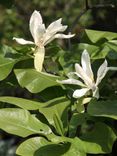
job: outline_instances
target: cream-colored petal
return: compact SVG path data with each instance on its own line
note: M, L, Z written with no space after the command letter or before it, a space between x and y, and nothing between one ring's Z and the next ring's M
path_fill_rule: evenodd
M38 47L35 52L34 55L34 66L37 71L41 72L42 70L44 60L45 52L45 48L44 47L40 48Z
M45 39L46 37L45 41L46 43L49 39L50 41L50 37L51 38L58 32L62 32L66 30L67 28L67 26L66 25L62 25L61 23L62 19L60 17L60 19L55 21L50 24L46 30Z
M44 39L44 46L51 42L52 41L56 38L61 38L66 39L70 38L74 36L74 33L73 35L69 35L59 34L55 34L57 35L50 36L46 36Z
M82 54L81 61L82 67L85 72L86 72L87 76L91 78L93 81L94 79L93 73L91 67L90 57L87 51L88 50L84 50Z
M75 34L66 35L64 34L57 34L56 33L55 38L61 38L66 39L71 38L75 36Z
M44 45L43 43L44 47L46 45L55 39L55 38L54 34L53 36L48 36L44 37L44 42L43 40Z
M14 40L18 43L23 45L30 44L34 44L34 42L25 40L23 38L19 38L13 37L13 41Z
M53 22L47 27L46 31L49 32L54 30L57 29L63 25L61 23L62 19L62 18L59 19Z
M98 100L99 98L99 88L97 86L93 92L93 97L97 98Z
M108 65L107 61L105 60L99 68L97 72L97 75L96 86L100 83L105 76L108 70L107 64Z
M41 39L43 35L45 32L45 25L43 23L42 18L40 12L35 10L32 14L30 20L29 25L30 31L34 39L36 45L38 45L38 43Z
M107 67L108 72L109 70L116 71L117 69L117 67Z
M90 79L82 68L77 62L75 65L75 69L78 75L84 82L87 86L87 87L91 89L94 84L94 82Z
M74 91L73 96L75 98L79 98L85 95L89 90L88 88L84 88L82 89L78 89Z
M78 85L84 87L86 87L81 81L71 78L70 79L64 80L59 81L61 80L58 80L56 81L62 84L67 84Z

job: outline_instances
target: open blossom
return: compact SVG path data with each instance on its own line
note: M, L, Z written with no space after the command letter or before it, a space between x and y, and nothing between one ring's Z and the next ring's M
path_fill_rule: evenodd
M75 64L75 68L76 72L72 72L68 74L69 79L60 81L57 82L64 84L71 84L81 86L81 89L76 89L73 94L74 99L75 98L78 98L83 97L86 93L87 95L87 92L91 90L93 95L92 96L98 99L99 97L99 90L98 86L102 80L105 76L109 69L110 70L117 70L117 67L107 67L108 65L107 61L105 60L99 68L97 72L97 78L95 82L94 77L94 76L91 66L90 58L88 53L85 49L82 54L81 61L82 68L78 63ZM81 79L79 80L74 78L74 75L78 77L79 78Z
M30 20L29 25L30 31L34 40L34 42L25 40L22 38L18 38L14 37L13 39L17 41L18 43L23 45L28 44L32 44L36 45L34 56L34 64L35 68L37 71L41 71L42 69L45 54L45 50L44 46L45 46L50 42L56 38L70 38L74 36L74 34L70 35L67 35L60 33L63 32L67 29L67 26L61 24L62 19L61 18L51 23L47 28L46 30L45 25L43 22L42 18L41 13L35 10L32 14Z

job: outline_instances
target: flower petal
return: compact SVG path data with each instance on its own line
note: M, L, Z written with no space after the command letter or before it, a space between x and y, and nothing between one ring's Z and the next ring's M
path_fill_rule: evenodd
M116 71L117 69L117 67L107 67L107 70L111 70Z
M73 96L75 98L79 98L85 95L89 90L88 88L84 88L82 89L78 89L74 91Z
M75 65L75 69L79 77L84 81L87 86L87 87L91 89L93 86L94 85L92 80L90 79L82 68L77 62Z
M66 80L62 80L60 81L58 80L56 81L62 84L67 84L78 85L84 87L86 87L81 81L71 78Z
M45 48L43 47L41 48L37 48L35 53L34 56L34 66L37 71L41 72L42 70L44 60L45 52Z
M60 34L55 34L57 35L50 36L46 36L44 40L44 46L51 42L52 41L56 38L67 38L65 39L70 38L74 36L74 34L72 35L68 35Z
M54 35L52 36L48 36L44 37L44 42L43 40L44 46L46 45L55 39Z
M58 32L62 32L66 30L67 28L67 27L65 24L64 27L61 23L62 19L61 18L51 23L46 30L45 38L45 42L49 42L47 41L49 40Z
M93 80L94 80L93 76L94 78L93 73L91 67L90 57L87 51L88 50L84 50L82 54L81 61L82 67L85 72L86 72L87 76L91 78Z
M34 44L34 42L25 40L23 38L19 38L13 37L13 41L14 40L18 43L23 45L30 44Z
M108 65L107 61L105 60L99 68L97 74L96 87L98 85L105 76L108 70L107 64Z
M43 22L41 15L38 11L35 10L32 14L30 20L29 24L30 30L31 33L34 39L36 45L37 45L39 41L45 32L45 25L41 22Z
M97 98L98 100L99 98L99 88L97 86L96 88L93 92L93 97Z
M54 31L61 27L63 25L61 24L62 18L59 19L51 23L46 30L46 32L49 32Z
M75 36L75 34L66 35L64 34L57 34L56 33L55 38L65 38L63 39L71 38Z

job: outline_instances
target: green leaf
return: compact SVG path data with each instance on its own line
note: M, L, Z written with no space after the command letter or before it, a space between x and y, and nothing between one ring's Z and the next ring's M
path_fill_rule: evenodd
M46 138L38 137L33 137L35 138L31 138L27 140L20 144L16 151L16 154L23 156L34 156L34 153L40 148L46 145L50 144L52 144L45 139Z
M57 144L51 143L53 142L48 142L45 138L39 137L34 137L36 138L32 138L27 140L21 144L18 148L16 152L16 154L23 156L25 155L26 156L43 156L41 155L48 156L72 156L70 155L79 156L85 156L87 155L83 152L76 150L73 149L75 148L72 148L70 143L66 142L68 143Z
M110 118L115 119L117 120L117 100L109 101L97 101L93 100L89 103L88 108L88 113L93 116L101 116Z
M68 127L68 109L70 105L70 100L66 99L68 98L63 97L59 97L59 98L54 99L47 102L43 104L43 107L39 108L39 110L47 119L50 124L56 127L55 124L54 116L56 115L61 121L65 132L67 131Z
M62 121L61 121L59 116L55 114L53 115L54 125L58 134L61 134L59 135L64 136L64 131Z
M115 133L112 128L103 123L99 122L97 124L96 122L93 128L93 129L87 132L79 138L78 137L72 138L65 137L51 136L50 140L55 143L66 142L72 143L71 144L70 148L77 152L93 154L110 153L112 151L112 147L117 137Z
M84 145L83 146L85 150L86 153L96 154L101 153L110 153L112 151L112 147L117 137L115 133L112 129L112 128L103 123L99 122L100 123L95 123L95 125L93 129L93 130L90 131L85 134L81 137L82 140Z
M65 143L61 144L53 144L47 145L43 147L38 150L36 151L38 152L35 152L34 156L43 156L41 155L46 156L72 156L70 155L77 156L85 156L87 155L83 152L76 150L75 150L72 148L70 143Z
M78 126L82 125L86 120L86 118L88 115L84 113L74 113L71 118L69 125L69 137L75 137Z
M26 110L14 108L6 108L4 109L0 109L0 128L7 132L8 133L14 134L22 137L26 137L32 134L40 134L44 135L51 132L51 131L48 126L42 123L33 115L32 115Z
M37 72L36 70L32 69L16 69L15 72L16 77L18 81L21 86L27 88L30 92L35 93L37 93L49 87L54 86L59 84L55 81L59 78L58 77L53 75L41 72Z
M13 67L16 62L16 60L13 60L9 58L4 58L0 56L0 80L2 80L6 78L12 70Z
M88 37L89 38L91 42L95 43L102 39L105 39L109 41L110 40L117 38L117 33L115 33L104 31L100 31L87 29L86 28L85 32Z
M12 69L16 63L22 60L24 60L30 57L26 56L25 56L17 52L17 51L10 47L5 45L3 45L0 49L0 80L2 80L6 78L10 73L12 70Z
M0 102L3 102L15 105L24 109L29 110L35 110L40 108L41 106L42 108L43 103L38 102L26 99L14 97L2 96L4 97L0 97Z
M85 48L86 49L90 55L91 57L91 59L100 59L105 58L108 53L109 53L110 49L106 44L94 45L85 43L81 43L79 44L76 46L75 46L78 51L81 51L81 54Z

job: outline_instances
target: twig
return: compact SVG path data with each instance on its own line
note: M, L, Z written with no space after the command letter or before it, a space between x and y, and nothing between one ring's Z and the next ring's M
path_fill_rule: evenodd
M112 9L117 8L117 5L113 4L115 5L111 4L101 4L90 6L89 5L88 0L85 0L85 7L75 19L73 23L69 29L68 31L71 33L74 28L78 23L78 22L83 15L89 10L95 9L106 8L114 8ZM70 51L71 48L71 39L69 38L68 43L68 47Z

